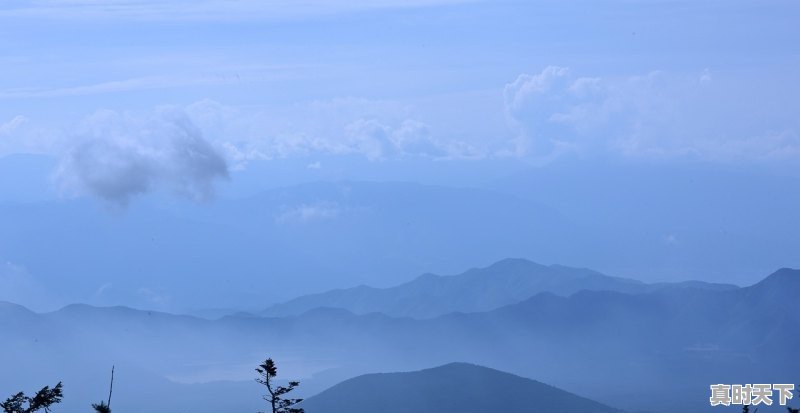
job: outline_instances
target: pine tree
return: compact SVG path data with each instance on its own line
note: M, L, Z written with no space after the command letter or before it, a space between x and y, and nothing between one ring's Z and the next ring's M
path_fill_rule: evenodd
M106 403L105 401L102 401L99 403L92 404L92 408L94 409L96 413L111 413L111 409L110 408Z
M267 394L263 396L264 400L271 404L272 413L305 413L303 408L292 407L304 399L299 399L283 398L284 395L292 391L299 385L299 381L290 381L286 387L282 386L275 387L272 381L277 375L277 367L272 359L266 359L256 370L260 377L255 380L267 388Z
M0 404L0 408L2 408L4 413L33 413L43 409L45 413L50 413L50 407L61 402L63 395L63 387L61 382L51 389L48 385L40 390L32 397L26 396L22 391L9 398L4 402Z

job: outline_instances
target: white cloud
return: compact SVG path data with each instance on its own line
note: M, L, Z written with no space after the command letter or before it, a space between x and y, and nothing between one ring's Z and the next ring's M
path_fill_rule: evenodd
M530 100L534 99L538 96L551 96L552 92L567 88L569 85L568 77L569 73L569 68L554 66L547 66L540 74L534 75L522 74L513 82L506 85L504 92L507 107L514 112L522 110L528 105Z
M424 123L413 119L407 119L391 132L391 141L401 153L408 155L418 155L434 157L456 156L461 155L453 151L431 136L430 128Z
M304 224L317 221L321 221L333 219L339 216L343 212L343 208L334 202L319 202L310 204L303 204L292 206L283 206L280 213L276 215L275 220L276 224L286 224L297 223Z
M545 154L552 152L557 142L565 140L567 134L561 126L563 122L556 117L571 104L569 72L567 68L555 66L548 66L540 74L534 75L522 74L513 82L506 85L504 89L504 96L506 109L512 121L512 127L518 132L518 137L513 143L513 154L517 156L525 156L532 153Z
M346 126L347 141L347 147L346 151L363 154L370 160L378 160L406 156L424 156L438 158L460 155L433 138L427 125L414 119L407 119L394 126L384 124L375 119L359 119Z
M171 303L171 299L170 295L154 289L145 287L137 289L137 295L144 299L147 302L157 308L165 308Z
M35 125L33 121L27 117L22 115L17 115L8 121L0 124L0 157L6 155L19 153L38 154L52 154L58 151L63 141L62 137L59 131L46 129Z
M303 78L302 72L311 67L298 65L282 65L236 64L232 62L221 62L214 58L189 55L184 57L183 61L175 61L176 57L152 57L146 62L133 59L116 61L114 65L139 65L150 64L142 70L161 72L165 66L172 68L179 73L170 75L153 75L103 81L87 84L69 85L54 87L19 87L0 90L0 99L41 98L83 96L146 90L178 88L192 88L206 86L235 85L280 81Z
M209 194L213 179L224 176L219 168L209 176L196 175L206 169L179 157L184 153L177 147L191 144L198 146L192 150L208 153L206 159L218 166L221 158L231 170L245 169L249 162L316 155L360 155L374 161L412 157L439 159L483 158L487 152L455 138L441 139L428 124L418 118L411 107L392 101L376 101L352 97L277 106L227 106L207 98L185 106L157 109L154 114L100 110L78 124L43 129L21 115L0 125L0 155L24 152L44 153L63 159L56 181L70 193L89 193L123 204L132 196L161 188L173 189L192 198L203 198ZM194 175L196 179L181 179L189 175Z
M664 236L664 242L669 245L678 245L679 241L676 235L672 234L668 234Z
M70 192L91 194L123 206L134 196L158 189L167 189L179 195L198 200L204 200L213 195L213 185L215 180L228 178L227 162L214 146L203 138L200 132L183 111L173 108L162 108L146 118L112 111L99 111L87 119L73 137L73 147L65 153L56 176L62 187Z
M107 292L113 288L113 284L111 283L106 283L102 285L95 291L95 292L92 297L95 301L96 300L103 297Z
M28 122L28 119L20 115L18 115L13 118L7 122L0 124L0 136L5 136L9 135L23 125Z
M701 84L704 83L708 83L712 81L712 76L710 71L707 67L702 73L700 76L699 81Z
M516 141L512 142L516 156L552 157L567 151L598 155L619 155L631 157L689 157L718 160L757 159L797 156L797 121L774 113L770 114L778 122L765 131L759 121L764 111L756 100L744 97L748 92L737 90L742 86L713 81L708 68L698 75L678 76L656 71L643 75L620 77L576 77L566 68L551 66L536 75L522 74L504 88L505 106L511 126L517 133Z
M249 161L312 155L316 153L347 155L357 154L374 161L412 156L421 156L439 159L475 156L476 150L468 145L453 139L446 141L437 139L429 126L413 116L412 109L394 102L347 98L313 102L276 108L233 108L208 100L198 102L187 107L187 112L193 121L212 139L217 141L235 168L244 167Z
M6 155L6 154L25 151L26 143L24 138L21 138L21 130L28 122L28 118L18 115L8 121L0 124L0 156Z
M0 98L56 97L90 95L117 92L192 86L229 84L237 81L236 77L210 76L182 76L178 77L172 76L151 76L145 77L118 80L86 85L45 89L41 88L32 88L10 89L0 91Z
M395 148L390 138L391 130L387 127L376 120L372 119L367 120L363 119L359 119L346 126L346 137L345 146L347 151L357 152L362 154L371 160L378 160L388 158L394 155Z
M56 178L63 188L72 193L96 195L122 205L137 194L163 189L196 199L209 198L216 180L227 176L227 169L245 169L249 162L294 157L308 157L313 169L313 155L360 155L374 161L421 157L435 160L513 156L544 163L568 151L589 155L649 158L687 157L725 161L747 159L795 159L800 157L799 122L789 102L785 105L774 92L725 78L724 73L715 73L712 81L710 69L682 75L656 71L636 76L579 76L566 67L550 66L536 74L522 74L504 87L493 107L505 115L514 135L500 122L472 137L459 123L474 124L476 109L442 121L433 109L401 101L342 98L268 106L229 106L207 99L180 108L160 109L149 115L99 111L78 126L43 127L22 114L0 123L0 156L11 153L44 153L63 158ZM480 111L491 111L491 107L481 106ZM76 90L57 93L85 93Z

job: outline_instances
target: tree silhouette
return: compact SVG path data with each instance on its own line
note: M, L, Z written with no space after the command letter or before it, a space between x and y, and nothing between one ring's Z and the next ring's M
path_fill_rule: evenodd
M273 384L272 380L277 376L277 367L272 359L268 357L256 370L260 377L255 380L267 388L268 394L264 395L263 399L271 404L272 413L305 413L303 408L292 407L304 399L299 399L283 398L284 395L292 391L299 385L299 381L290 381L286 387L280 385L273 389Z
M102 401L99 403L92 404L92 408L98 413L111 413L111 409L110 408L106 403L105 401Z
M108 402L102 401L99 403L92 404L92 408L94 409L96 413L111 413L110 405L111 401L112 391L113 393L114 373L114 366L112 366L110 387L109 391Z
M51 389L48 385L40 390L32 397L26 396L22 391L9 398L4 402L0 404L4 413L32 413L43 409L45 413L49 413L52 405L60 403L63 397L62 384L60 381L56 386Z

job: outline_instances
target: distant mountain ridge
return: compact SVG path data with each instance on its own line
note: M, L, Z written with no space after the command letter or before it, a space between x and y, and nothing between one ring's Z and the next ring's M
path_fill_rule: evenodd
M83 390L103 387L107 365L116 364L123 371L139 370L144 374L192 384L234 378L251 387L250 366L267 352L285 363L285 374L303 381L301 398L348 378L372 371L406 371L461 360L538 379L604 403L632 411L706 411L708 382L794 382L800 363L795 356L800 341L800 270L780 269L752 286L731 289L659 288L641 293L583 290L566 297L546 292L488 312L452 313L428 319L400 318L377 313L356 315L342 308L320 308L290 317L229 316L213 320L126 308L73 305L51 313L35 313L13 304L0 304L0 326L5 334L0 342L0 363L15 375L0 375L0 388L3 394L39 384L45 374ZM143 401L156 399L165 385L153 381L153 387L135 394L120 393L119 406L131 406L125 410L156 413L159 406L145 406ZM193 386L186 387L186 403L177 401L175 406L191 404L194 412L209 413L233 409L222 395L201 405L194 401ZM92 387L65 373L90 371L99 379ZM331 370L330 374L316 381L292 371L304 371L312 376ZM236 411L255 411L244 398ZM626 398L618 398L620 390L627 392Z
M463 262L488 262L496 257L534 251L547 257L567 247L576 230L564 216L544 205L478 188L451 188L402 182L337 181L308 183L270 189L248 197L218 200L200 207L182 203L158 206L149 202L132 203L123 215L100 212L92 201L83 198L24 204L0 204L0 248L2 264L9 262L36 275L37 282L45 285L60 304L83 300L86 292L108 284L93 300L98 305L124 305L147 308L165 303L156 298L169 296L169 305L193 310L195 306L261 310L265 306L311 292L364 283L399 283L426 271L453 272L462 270ZM35 307L51 308L52 302L39 302L41 295L26 297L10 295L8 290L0 290L0 299L22 302ZM193 274L189 284L175 274ZM35 257L28 251L31 245L37 245ZM68 272L82 277L63 277Z
M697 281L648 284L630 279L609 276L592 270L555 265L546 266L523 259L506 259L497 262L488 267L472 269L455 276L441 276L428 273L406 283L391 288L378 288L362 286L302 296L264 310L259 315L277 317L300 314L318 307L343 308L355 314L366 314L375 312L397 317L429 318L453 312L481 312L520 302L542 292L547 292L562 296L567 296L582 290L600 291L605 290L627 293L641 293L670 288L692 288L716 290L725 290L739 288L733 285L708 283Z
M590 412L595 413L618 413L622 411L576 395L540 382L489 368L467 363L451 363L441 366L414 372L367 374L344 381L308 399L300 405L310 412L321 413L440 413L444 412L479 413L498 411L509 413L545 412L556 413Z

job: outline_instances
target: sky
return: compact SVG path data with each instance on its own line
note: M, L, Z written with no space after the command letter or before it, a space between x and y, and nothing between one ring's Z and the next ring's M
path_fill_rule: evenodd
M52 202L64 205L83 201L100 206L97 213L125 217L126 211L148 202L168 209L175 201L210 205L220 199L248 197L266 189L319 180L410 181L449 186L480 186L526 170L575 161L588 174L597 165L655 165L679 172L688 164L710 165L741 173L766 170L781 176L800 177L800 120L797 97L800 93L800 4L792 1L654 1L622 0L582 1L469 1L451 0L321 1L10 0L0 3L0 190L0 203ZM0 251L7 280L27 265Z

